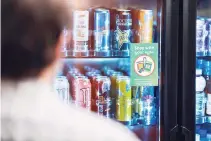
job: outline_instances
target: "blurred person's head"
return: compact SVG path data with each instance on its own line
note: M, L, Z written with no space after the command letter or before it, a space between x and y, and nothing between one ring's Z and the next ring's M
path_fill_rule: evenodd
M2 19L1 24L2 24L1 33L2 38L1 41L2 42L1 55L2 56L1 61L2 65L1 74L2 79L8 79L14 81L19 81L24 79L39 78L48 78L54 75L56 67L59 61L60 46L62 41L61 32L65 25L68 24L69 16L69 5L68 0L1 0L2 15Z

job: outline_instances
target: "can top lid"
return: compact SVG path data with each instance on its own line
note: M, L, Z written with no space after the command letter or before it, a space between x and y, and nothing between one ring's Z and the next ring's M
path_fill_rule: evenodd
M77 10L72 11L75 12L86 12L86 13L90 11L86 10L80 9L82 10L79 9Z
M130 77L128 76L117 76L117 80L126 80L124 79L130 80Z
M201 20L205 21L205 18L203 17L197 17L197 20Z
M122 12L120 11L125 12L130 12L132 10L127 9L123 9L120 8L116 10L118 11Z
M106 12L110 11L109 10L105 8L96 8L95 11Z
M202 69L196 69L196 75L202 75Z
M147 9L140 9L140 11L151 12L153 12L153 10Z

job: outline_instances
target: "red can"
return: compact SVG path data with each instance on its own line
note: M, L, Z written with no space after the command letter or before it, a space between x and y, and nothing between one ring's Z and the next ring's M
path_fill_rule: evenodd
M89 110L91 110L91 85L90 81L87 77L83 76L76 76L78 77L73 77L72 82L72 93L71 93L73 101L76 106L87 108Z
M97 76L95 80L94 78L94 89L93 100L92 100L94 103L92 109L98 113L98 115L102 115L107 117L111 117L111 100L110 96L111 82L109 78L110 77L104 76L98 76L98 78Z

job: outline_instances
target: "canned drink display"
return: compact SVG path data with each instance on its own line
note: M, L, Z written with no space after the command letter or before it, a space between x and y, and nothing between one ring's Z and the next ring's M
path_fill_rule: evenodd
M89 12L86 10L75 10L77 11L73 11L73 51L75 56L87 56L88 54L88 48L89 30Z
M131 93L130 78L127 76L118 76L116 80L116 92L117 96L116 101L116 119L124 124L131 124L132 116L132 97Z
M134 38L134 42L137 43L152 43L153 41L153 12L152 10L138 9L134 9L133 12L134 16L132 17L134 18L133 21Z
M102 115L106 117L111 117L111 103L110 92L111 82L109 78L105 76L98 76L94 81L94 94L93 98L94 104L92 110L93 108L95 112L96 111L98 115Z
M94 14L94 44L95 56L109 56L110 54L110 49L111 51L110 44L110 13L108 9L100 8L96 8Z
M131 11L129 10L121 9L117 9L116 11L115 18L116 16L115 22L116 20L114 36L113 42L115 43L113 45L114 55L121 56L129 56L130 44L132 40L132 18Z
M71 96L72 94L73 103L77 106L81 107L86 108L89 110L91 110L91 85L90 81L87 77L83 76L78 76L80 77L73 77L72 82L72 92Z
M57 76L54 83L54 88L56 91L59 97L63 102L64 100L64 103L69 104L71 99L70 97L69 90L69 84L67 78L64 76Z

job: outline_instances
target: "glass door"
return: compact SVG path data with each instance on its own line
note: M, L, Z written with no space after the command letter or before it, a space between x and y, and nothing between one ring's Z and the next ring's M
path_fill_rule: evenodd
M196 141L211 141L211 1L209 0L198 0L197 7L196 31L196 110Z
M177 13L168 14L177 8L179 4L175 5L172 1L150 0L85 0L78 0L76 6L71 12L72 16L71 24L64 27L65 42L62 47L61 54L64 67L58 74L55 80L55 89L60 97L65 103L84 108L88 112L92 112L102 117L109 118L126 126L133 132L143 141L149 141L164 140L169 141L170 135L170 130L176 128L176 106L175 102L176 98L175 90L177 89L176 81L172 81L176 76L176 59L177 55L174 37L174 28L177 22L172 22L177 20ZM146 45L145 50L156 49L146 53L150 53L154 52L152 59L145 54L145 58L136 64L138 70L136 79L140 79L141 85L131 85L132 78L131 74L136 70L132 66L131 60L134 52L131 48L135 46L130 43L135 43L140 46L142 44ZM143 83L145 76L148 76L155 71L155 75L150 78L149 82ZM150 84L151 80L154 80L155 84ZM174 71L167 73L173 68ZM151 43L156 43L154 47ZM161 83L162 76L164 78ZM139 58L144 53L140 54Z

